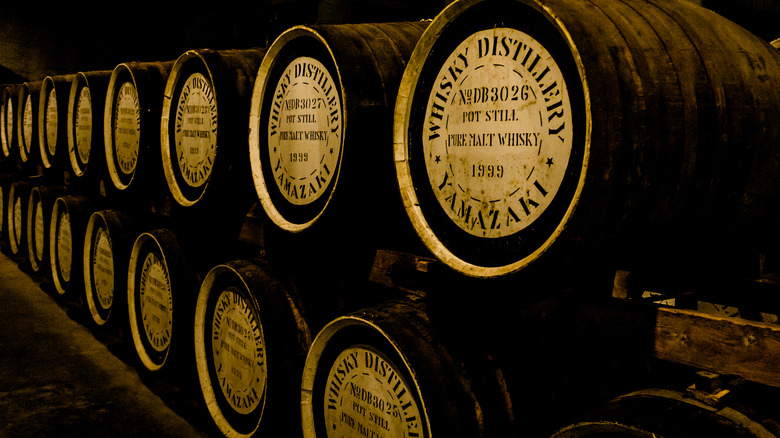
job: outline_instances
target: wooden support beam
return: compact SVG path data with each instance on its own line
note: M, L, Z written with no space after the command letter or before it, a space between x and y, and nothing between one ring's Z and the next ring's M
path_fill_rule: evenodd
M722 374L736 375L748 380L780 388L780 326L734 318L714 316L695 311L670 308L658 308L655 331L654 356L662 360L687 365Z

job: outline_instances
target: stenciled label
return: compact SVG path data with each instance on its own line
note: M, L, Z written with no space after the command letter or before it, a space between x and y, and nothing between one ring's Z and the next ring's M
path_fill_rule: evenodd
M114 123L115 155L117 164L121 172L127 175L132 174L136 167L139 152L140 142L140 129L141 121L140 106L137 91L134 85L129 82L124 82L120 88L117 94Z
M56 241L57 245L57 258L60 275L64 281L69 282L71 277L72 261L72 240L71 225L68 213L63 213L60 217L57 230L57 237Z
M339 354L328 373L324 397L324 415L328 437L378 437L409 438L425 436L424 426L419 408L414 398L415 389L410 387L400 374L398 368L377 350L368 346L355 346L346 349Z
M23 116L23 143L24 149L27 155L29 155L32 149L33 129L33 118L34 116L32 106L32 96L28 95L25 100L25 104Z
M249 303L236 291L228 289L221 292L217 301L212 322L212 348L214 365L218 382L224 396L233 410L241 414L251 413L259 406L264 396L267 377L267 369L265 357L265 343L262 329Z
M92 114L91 95L88 87L82 87L78 98L75 115L75 136L77 153L82 163L88 163L91 151L92 129Z
M210 82L200 73L194 73L187 78L181 90L176 108L175 131L176 157L179 169L184 180L190 187L199 187L205 184L211 174L216 156L217 140L217 109L215 96Z
M468 37L452 52L439 71L428 99L422 136L422 144L429 181L441 206L452 221L469 234L485 238L497 238L511 235L528 227L543 213L555 196L563 180L573 145L573 127L570 100L561 69L548 51L535 39L523 32L509 28L497 28L477 32Z
M47 147L49 155L54 156L56 152L56 148L58 131L57 129L58 125L58 121L57 100L55 88L52 88L49 93L45 115Z
M92 268L94 289L98 304L105 310L110 309L113 303L114 287L114 278L113 255L112 247L108 232L105 228L99 227L96 232L93 246L94 250L92 258Z
M300 57L289 64L283 73L274 91L269 118L268 141L269 155L275 181L285 199L295 205L306 205L318 200L334 177L338 167L342 148L342 110L339 87L323 64L314 58Z
M43 206L39 199L34 205L34 249L37 260L42 260L44 256L45 234L45 222Z
M146 257L143 264L139 283L140 301L140 312L144 331L149 342L154 349L159 352L165 351L170 345L173 321L172 316L172 293L169 273L164 261L157 252L152 251Z

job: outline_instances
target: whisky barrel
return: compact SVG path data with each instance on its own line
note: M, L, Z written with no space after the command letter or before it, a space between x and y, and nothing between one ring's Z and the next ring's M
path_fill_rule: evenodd
M16 109L18 101L18 84L11 84L4 87L0 95L0 148L3 159L10 159L13 155L17 143L16 124L17 111Z
M393 229L389 224L403 218L393 216L403 207L392 208L397 198L391 161L392 147L392 116L397 90L406 64L427 23L423 22L297 26L282 33L270 47L260 67L253 91L249 130L250 158L255 190L268 217L281 229L291 232L299 232L310 228L323 217L331 225L349 223L350 232L368 238L382 233L361 233L363 223L386 232Z
M40 90L38 114L38 124L39 153L45 171L64 170L67 147L67 116L70 88L75 75L57 75L55 76L47 76L43 79Z
M777 436L775 431L766 427L775 421L763 422L763 417L754 417L755 412L740 406L714 407L696 400L688 394L666 389L645 389L616 398L583 418L552 433L550 438L618 437L654 437L661 436L669 438L699 436L772 438Z
M296 297L287 290L273 274L267 264L261 261L239 260L215 266L203 280L198 297L195 316L195 355L200 386L207 407L215 424L225 436L280 436L301 428L296 414L300 408L299 391L304 361L312 340L311 334Z
M42 81L35 81L33 82L26 82L22 84L19 90L18 110L17 125L19 154L22 165L30 169L39 164L40 160L38 130L38 113L40 92Z
M25 180L20 180L11 184L8 196L7 218L9 237L9 244L12 255L21 256L25 256L27 247L24 242L26 235L26 221L27 205L31 188L31 183Z
M26 230L27 252L31 267L34 272L39 272L47 268L49 263L49 242L48 235L51 216L54 204L57 199L65 194L65 186L37 186L31 188L29 198L27 205L26 224Z
M126 273L132 246L137 235L135 220L120 210L96 210L90 217L85 231L82 262L86 303L92 320L96 326L121 330L125 329L128 323L126 293L127 277Z
M248 116L252 85L265 49L231 50L220 51L204 49L189 51L181 55L174 64L165 87L161 121L161 148L164 175L173 198L178 205L188 207L206 203L231 209L230 203L223 203L229 196L234 204L241 203L247 209L251 185L246 157L246 121Z
M148 196L161 193L165 190L159 156L160 126L164 88L173 62L129 62L117 65L111 74L103 116L105 154L110 181L117 190L127 193L132 192L136 195Z
M59 299L75 304L77 309L84 309L84 287L82 269L82 255L85 231L91 214L98 208L98 204L90 198L82 195L67 195L57 198L52 209L49 227L49 263L56 294Z
M68 172L73 179L95 191L100 178L104 178L105 168L105 158L103 144L103 120L102 115L106 97L107 86L110 79L111 71L91 71L78 73L74 76L70 89L67 114Z
M162 228L141 233L133 244L128 265L127 290L128 317L134 346L143 367L149 371L174 375L178 372L178 379L192 377L190 370L194 371L193 342L192 333L195 303L199 278L190 263L177 235L169 229Z
M497 429L486 422L483 407L491 405L488 393L476 393L471 385L472 378L450 353L419 304L408 301L389 301L380 305L337 318L323 328L316 337L307 357L301 387L301 406L304 437L327 436L467 436L471 437L494 436L509 436L507 429Z
M399 92L395 115L395 156L397 177L404 206L421 240L443 262L459 272L476 277L497 277L524 270L547 252L571 258L573 267L591 260L614 263L648 254L675 254L674 248L698 248L700 257L719 255L731 260L776 240L776 210L772 207L779 194L772 179L778 165L779 105L780 55L770 45L731 22L690 2L596 0L592 2L513 0L468 0L450 4L429 26L409 61ZM717 245L708 237L717 232Z

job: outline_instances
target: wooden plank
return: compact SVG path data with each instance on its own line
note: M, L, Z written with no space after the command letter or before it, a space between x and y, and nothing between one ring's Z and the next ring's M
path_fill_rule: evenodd
M708 315L696 311L668 308L658 308L655 331L654 354L657 358L676 363L687 365L722 374L736 375L748 380L780 388L780 326L773 325L736 318L730 318Z

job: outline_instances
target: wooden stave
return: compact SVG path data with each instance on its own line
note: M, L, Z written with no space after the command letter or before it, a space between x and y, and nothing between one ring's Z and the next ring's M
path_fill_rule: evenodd
M181 327L193 327L195 299L193 292L199 284L199 277L192 268L175 232L167 228L160 228L143 232L138 235L132 247L128 265L127 294L128 317L133 345L137 356L146 371L165 376L190 387L196 380L195 373L194 346L191 336ZM140 271L146 258L152 252L159 254L167 272L171 290L171 306L173 314L169 344L163 351L155 353L147 336L139 327L141 314L138 300Z
M27 205L26 203L29 199L29 193L31 189L31 184L25 180L21 180L11 184L9 191L9 206L7 210L8 218L7 222L10 226L9 231L9 246L12 254L16 256L25 256L26 245L22 244L21 240L27 232L23 229L26 221L21 218L16 217L15 207L18 201L20 206L19 213L24 214L27 210Z
M85 290L85 301L94 325L109 330L117 330L122 331L129 330L128 324L126 294L125 295L127 277L122 272L127 269L133 241L136 234L134 220L123 212L118 210L109 209L95 211L90 217L85 230L82 262ZM93 271L94 244L98 227L103 227L108 235L112 251L113 273L113 296L111 308L99 310L96 303L96 290Z
M38 123L39 153L45 173L63 169L67 147L67 111L71 84L75 75L61 75L47 76L43 79L39 94ZM57 126L56 130L57 140L52 155L47 131L48 115L47 107L49 103L50 93L54 89L57 97L56 109L57 113Z
M0 99L2 99L2 103L0 103L0 108L4 114L0 118L4 126L1 128L3 135L0 139L3 142L0 145L0 150L4 159L14 159L14 153L17 141L16 128L17 123L13 119L17 112L13 107L17 98L20 84L11 84L4 87L0 95ZM11 117L10 124L7 118L9 113L8 108L9 103L11 105L10 112ZM9 126L11 128L10 135L8 131Z
M26 228L27 253L31 268L35 272L39 272L48 268L49 258L48 254L49 248L48 230L47 223L50 221L53 205L57 198L62 197L65 193L65 186L37 186L31 188L29 198L27 205ZM42 230L37 230L37 219L36 204L42 211L43 219ZM34 234L38 231L43 231L42 242L44 247L40 249L40 258L36 251L38 235Z
M75 304L77 309L83 309L85 298L81 261L82 247L87 224L92 212L99 208L99 203L91 198L80 194L69 194L57 198L52 209L49 227L49 260L50 272L55 288L55 298ZM70 232L70 268L68 278L66 278L60 265L59 246L60 232L60 221L66 213L68 217Z
M403 368L404 378L414 383L408 387L416 393L415 398L425 419L420 436L493 436L497 433L503 436L511 436L511 403L501 388L475 385L476 379L491 380L490 376L474 374L460 363L450 349L451 345L445 344L420 303L415 303L416 299L393 300L334 319L319 332L308 354L301 385L301 403L304 437L308 438L320 435L323 431L322 416L316 412L324 406L316 400L324 391L320 368L322 361L335 359L336 354L328 348L346 349L365 344L375 348ZM486 415L483 409L505 410L504 414ZM354 336L353 340L340 339L346 335Z
M100 180L104 178L106 170L106 165L103 144L103 120L102 116L106 95L106 91L111 71L89 71L76 73L71 84L69 95L67 117L67 137L68 141L66 167L68 176L72 186L80 191L91 194L96 194L99 190ZM76 114L81 91L85 86L90 92L91 114L91 138L89 155L87 164L83 162L77 149L77 136L75 132Z
M575 422L559 429L551 434L551 438L576 438L592 436L625 436L648 437L663 436L668 438L694 436L721 436L771 438L777 436L762 424L761 419L752 419L749 412L741 412L741 407L714 407L699 401L684 393L667 389L649 388L633 392L616 398Z
M20 160L23 167L27 168L29 173L40 162L40 157L38 146L39 141L38 136L38 112L40 89L42 85L42 81L33 81L29 82L24 82L19 89L18 98L17 128L18 138L17 144ZM26 105L28 98L31 104L30 119L31 126L29 139L25 133L25 121Z
M250 157L255 190L266 213L276 226L287 232L298 233L314 227L322 216L333 216L350 207L352 197L364 189L358 185L360 179L372 176L373 182L387 180L375 176L376 172L385 173L383 163L389 160L390 151L369 150L369 157L354 158L346 161L348 189L334 189L344 177L340 173L345 167L342 159L339 164L339 172L326 202L304 220L292 219L275 204L269 189L274 192L272 176L269 181L259 149L268 144L264 136L267 131L260 125L268 122L268 110L273 92L275 72L287 66L279 64L287 52L296 51L304 54L312 52L293 48L297 42L309 38L315 40L327 58L318 59L328 67L333 78L339 82L343 116L343 148L349 150L356 142L390 144L390 127L368 130L362 125L380 123L390 119L400 77L413 48L426 26L426 22L401 22L397 23L366 23L351 25L323 25L295 26L279 36L271 46L259 70L253 92L249 131ZM370 212L380 216L392 213L393 209L384 209L372 204ZM388 192L384 200L392 199L394 191L391 187L380 192ZM333 226L338 220L331 217L328 225ZM337 207L329 207L331 200L337 202ZM325 214L329 210L338 210L337 213ZM386 176L393 176L391 168ZM335 195L342 191L347 193Z
M259 259L243 259L217 265L207 274L201 285L196 308L195 329L195 351L198 375L202 395L214 423L225 436L275 435L300 426L299 421L290 419L289 413L297 411L300 400L297 395L304 361L312 340L312 336L298 299L286 289L274 275L267 263ZM226 402L219 385L214 383L214 370L210 363L213 353L208 353L212 332L207 325L209 315L213 315L213 296L217 296L220 287L231 287L241 291L242 298L247 301L253 315L259 322L264 338L263 348L270 351L271 362L266 362L265 389L262 405L247 413L239 413Z
M244 143L245 121L248 115L251 89L258 67L265 53L263 48L224 50L201 49L187 51L178 58L171 70L165 88L160 126L160 142L164 176L173 199L179 206L188 208L210 203L229 208L229 204L223 204L225 192L240 200L243 215L249 207L248 172L243 154L246 149L236 146ZM185 72L204 72L215 94L218 117L216 156L208 180L199 188L185 187L180 183L180 172L174 164L172 141L172 125L175 121L176 103L172 101L179 98L179 90L186 78L181 75Z
M117 65L112 72L108 85L107 100L103 113L104 138L103 142L107 165L108 178L116 191L130 193L136 197L143 197L155 192L159 193L164 185L162 181L162 170L157 159L160 138L159 125L162 109L162 98L166 82L174 61L163 62L128 62ZM135 168L127 180L118 173L115 155L113 121L116 95L118 91L119 81L128 78L135 88L139 100L141 125L138 160Z
M486 266L463 261L442 245L438 245L436 236L421 213L409 213L421 238L437 256L460 272L475 277L486 278L514 274L532 263L551 247L556 239L569 240L570 244L558 244L567 248L556 251L560 254L572 249L579 250L584 246L580 242L600 241L613 246L614 252L627 251L625 243L626 235L615 236L614 229L629 230L635 235L629 237L637 238L637 231L646 227L660 234L670 229L683 236L687 231L696 229L695 210L684 205L689 199L680 199L679 194L666 192L660 189L650 194L642 193L627 201L627 195L601 178L613 178L617 180L634 177L633 181L637 181L637 175L629 176L630 168L622 174L609 165L613 161L630 162L632 153L620 150L621 135L638 135L638 130L621 130L620 120L608 120L606 115L593 113L594 119L586 124L593 132L589 134L589 145L601 145L610 151L595 150L590 151L587 178L582 178L576 197L577 214L573 214L573 207L565 218L565 227L558 228L557 235L536 253L531 254L530 260L510 264ZM603 103L621 99L621 93L606 91L607 86L599 84L626 84L628 72L620 74L608 71L612 64L603 63L603 67L598 67L599 60L610 59L610 54L602 47L595 49L588 48L588 43L595 47L599 39L594 35L603 30L596 26L586 26L594 20L584 12L580 14L567 10L566 5L555 3L541 6L532 1L523 3L531 6L557 26L574 52L579 71L583 78L588 77L611 78L599 82L597 87L586 81L585 89L593 95L588 95L588 107L605 107ZM415 210L417 199L409 178L407 153L405 149L405 137L406 128L404 118L408 112L411 104L410 85L415 79L410 77L420 71L420 57L425 55L446 23L442 24L434 22L429 30L429 35L423 37L417 53L410 62L409 74L401 90L399 100L400 104L396 108L396 160L401 190L407 210ZM678 181L666 181L665 185L657 182L665 171L673 174L673 164L664 168L662 164L646 163L642 172L652 171L655 183L667 189L675 184L701 188L706 177L691 178L687 181L682 178ZM673 217L662 222L642 221L636 218L638 212L626 219L623 215L627 204L630 211L650 211L654 214L651 207L657 202L667 202L668 209ZM638 119L653 119L645 116L647 111L660 111L657 102L648 102L643 108L636 102L624 103L644 111L626 112L626 119L631 123L645 126L654 122L643 122ZM677 14L675 18L683 23L686 32L695 34L695 26L685 23L686 14L699 17L690 21L703 20L708 13L699 9L692 5L680 5L679 8L685 12ZM462 2L444 10L437 19L443 22L455 19L469 7L482 2ZM762 222L754 211L758 208L767 211L768 200L775 195L765 192L760 201L764 206L757 202L752 206L741 208L749 212L748 216L752 221ZM765 51L763 42L758 42L744 31L739 34L753 42L753 52L761 52L764 60L775 57ZM632 1L598 5L601 9L608 10L612 8L619 10ZM715 205L717 201L704 206L703 211L724 211L728 207ZM627 52L626 46L637 45L637 40L630 34L620 53ZM698 134L690 130L681 134L679 129L670 135L686 136L690 138ZM619 26L622 18L614 11L609 11ZM646 79L647 71L639 69L636 77ZM762 108L757 110L762 116L766 114L767 103L761 103ZM697 89L686 93L697 93L700 100L705 92ZM640 240L637 245L649 245L652 239ZM686 142L681 148L688 149L696 146ZM573 38L586 38L584 42L573 43ZM587 53L588 50L595 51L604 50L604 53L597 54ZM758 186L758 182L748 182L745 186ZM593 14L597 7L593 6L586 13ZM605 177L598 174L600 170L593 169L604 169ZM686 84L682 88L691 89L690 84ZM623 95L623 99L632 99L627 95ZM692 114L689 107L685 114ZM611 152L615 154L615 159L610 157ZM656 8L656 4L645 8ZM763 138L770 139L772 133ZM652 150L661 151L659 146ZM697 196L690 196L698 202ZM611 30L610 34L620 34ZM605 41L613 38L605 36ZM591 36L582 36L591 32ZM579 54L581 48L585 54ZM654 140L660 143L663 139ZM774 64L776 59L769 61Z

